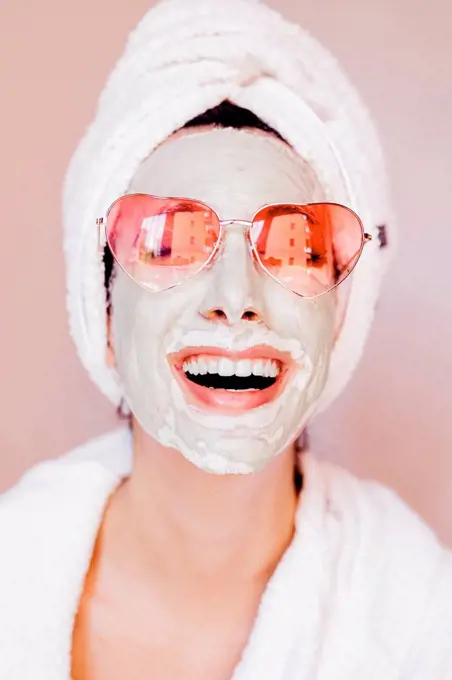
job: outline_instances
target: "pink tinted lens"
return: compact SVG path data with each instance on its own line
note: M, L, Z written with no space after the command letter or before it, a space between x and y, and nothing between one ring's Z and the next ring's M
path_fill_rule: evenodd
M213 252L219 236L220 227L218 218L212 210L198 201L158 198L143 194L132 194L120 198L111 207L108 213L106 229L108 245L120 266L140 284L154 291L164 290L178 284L197 273L206 264Z
M344 206L326 203L305 206L291 205L265 207L255 216L251 230L251 238L257 255L264 268L284 286L305 297L314 297L331 289L343 281L355 266L362 251L364 241L361 221L355 213Z

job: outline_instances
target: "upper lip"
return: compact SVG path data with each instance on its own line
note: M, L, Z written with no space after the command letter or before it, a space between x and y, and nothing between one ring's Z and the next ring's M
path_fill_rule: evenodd
M257 345L244 350L235 352L226 350L227 349L211 346L206 346L186 347L179 351L168 356L170 363L176 368L181 369L185 360L189 357L204 355L208 355L226 357L233 361L237 361L245 359L263 359L279 361L283 368L288 368L293 361L291 355L287 352L282 352L267 345Z

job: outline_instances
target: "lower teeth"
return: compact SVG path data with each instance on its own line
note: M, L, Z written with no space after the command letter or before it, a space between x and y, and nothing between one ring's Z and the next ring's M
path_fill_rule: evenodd
M234 389L227 389L224 391L236 393L239 392L241 393L246 392L256 392L261 390L254 388L250 388L248 389L240 389L242 390ZM211 388L208 389L217 389L219 388L215 388Z

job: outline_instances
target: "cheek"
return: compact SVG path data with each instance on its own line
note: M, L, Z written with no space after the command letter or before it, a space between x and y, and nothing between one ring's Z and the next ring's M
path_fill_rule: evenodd
M336 321L336 308L334 295L326 295L316 300L308 301L299 301L297 305L297 311L300 327L300 331L304 340L308 354L313 358L325 357L329 358L333 348L334 344Z
M337 310L334 290L314 300L303 299L273 283L268 282L265 293L267 310L270 325L284 336L294 338L300 341L311 360L316 361L321 355L330 354L333 348L334 342Z
M331 356L334 345L336 310L334 295L329 294L314 300L308 300L298 299L292 304L291 315L297 321L297 337L301 339L307 358L306 363L309 373L309 378L304 390L303 407L304 411L303 418L309 418L312 414L311 409L315 407L325 387L329 370Z
M161 299L144 291L126 276L120 273L115 280L112 292L112 338L118 371L121 378L128 382L131 378L135 380L146 375L151 370L159 351L159 346L165 334L165 329L164 325L166 316L161 309Z
M193 296L198 292L188 285L161 293L155 294L145 291L122 272L118 272L112 288L112 339L118 372L123 379L127 375L129 379L133 377L135 381L148 380L150 373L155 378L156 374L166 371L165 357L171 340L189 324L194 322L188 312L193 306Z

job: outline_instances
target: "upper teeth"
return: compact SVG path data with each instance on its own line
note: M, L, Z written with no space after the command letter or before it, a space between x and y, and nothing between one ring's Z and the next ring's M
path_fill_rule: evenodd
M235 375L241 377L247 377L251 375L276 378L280 372L280 364L277 360L257 359L258 360L245 359L234 361L225 357L200 356L190 358L183 363L183 370L194 375L217 374L224 376L230 376Z

